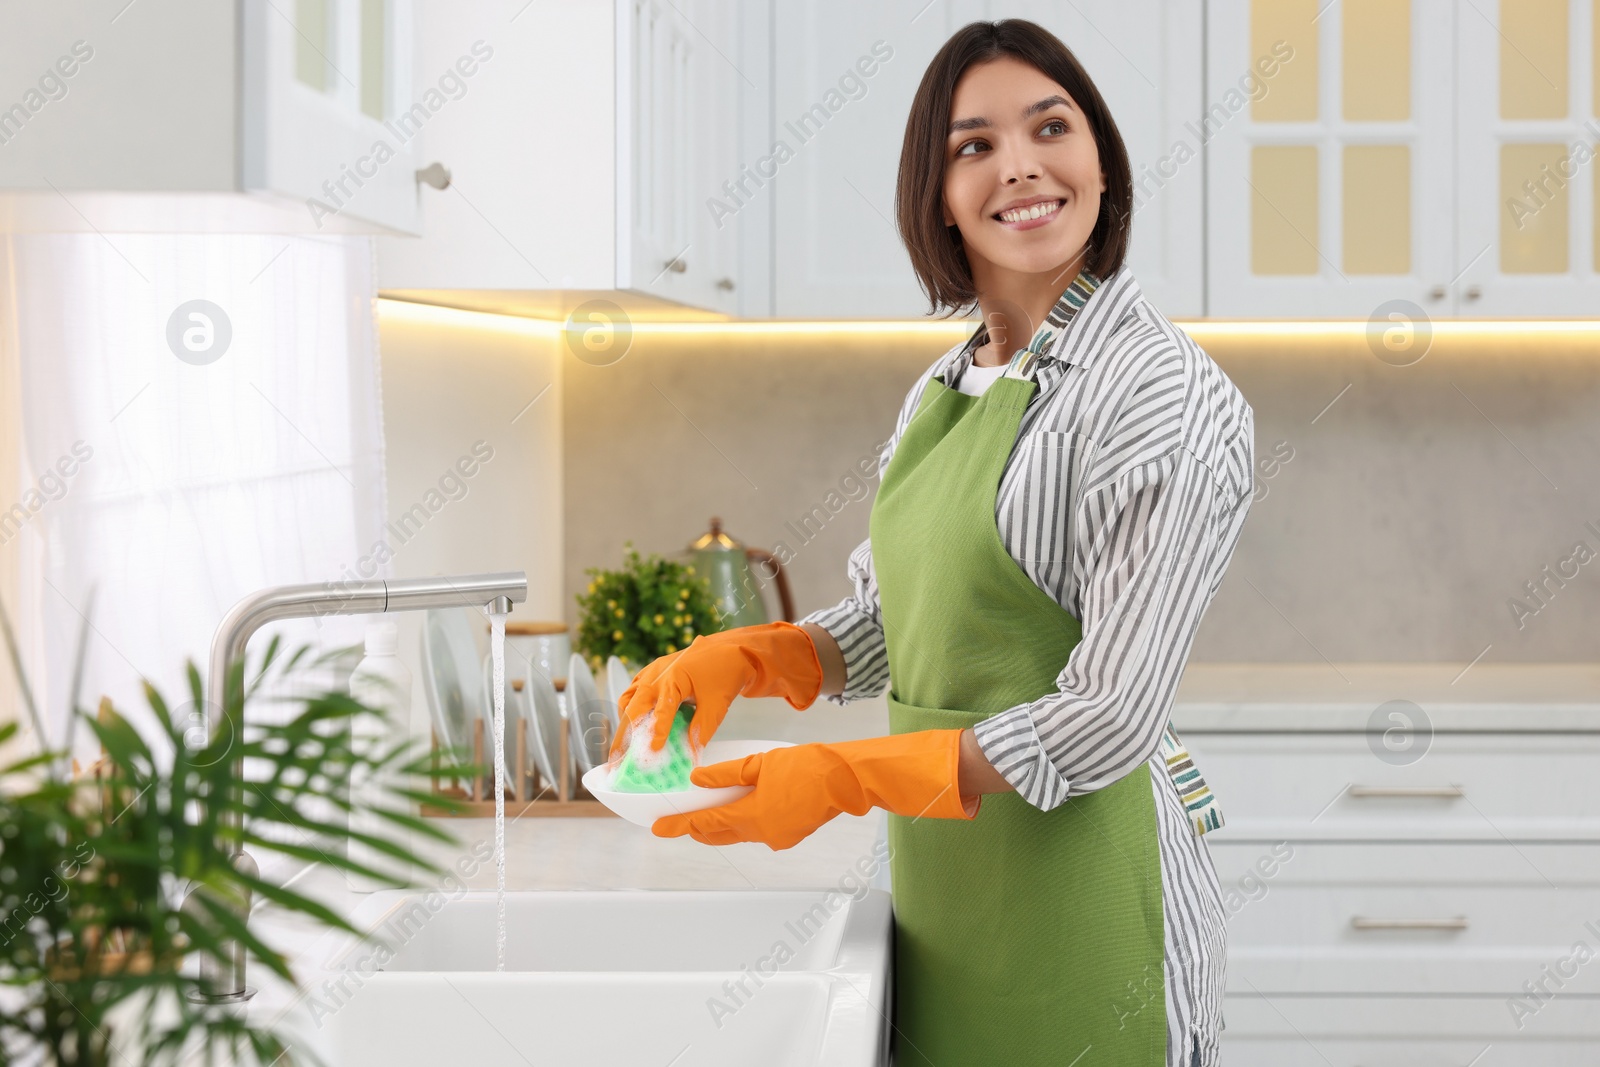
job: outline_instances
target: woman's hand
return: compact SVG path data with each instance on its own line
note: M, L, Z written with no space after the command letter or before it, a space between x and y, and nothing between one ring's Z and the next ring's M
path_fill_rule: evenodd
M977 794L963 798L958 780L962 729L934 729L840 743L817 743L785 747L695 768L690 775L691 784L704 787L753 785L751 792L729 803L700 811L666 816L653 822L652 832L661 837L691 836L702 843L719 845L758 840L776 851L789 848L841 813L860 815L875 806L908 817L974 819L982 798Z
M619 726L609 754L614 757L624 752L639 721L659 711L650 725L652 750L664 746L680 702L691 701L695 709L690 725L690 743L698 751L721 724L735 696L783 696L796 710L808 707L819 694L823 673L812 638L804 629L787 622L775 622L698 636L687 648L657 659L645 667L618 699Z

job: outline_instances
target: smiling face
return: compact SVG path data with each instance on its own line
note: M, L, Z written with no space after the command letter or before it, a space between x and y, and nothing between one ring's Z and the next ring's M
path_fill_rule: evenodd
M1064 88L1034 67L1012 56L973 65L962 74L953 93L943 192L945 225L957 225L976 285L981 292L1003 272L1059 274L1063 286L1082 264L1106 186L1094 136L1081 110Z

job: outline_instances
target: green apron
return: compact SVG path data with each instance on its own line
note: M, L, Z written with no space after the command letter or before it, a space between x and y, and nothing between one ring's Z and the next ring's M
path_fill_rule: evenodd
M989 1065L1064 1067L1092 1047L1082 1063L1096 1067L1162 1067L1166 1049L1161 880L1151 779L1147 763L1110 785L1041 812L1013 791L986 795L973 821L887 816L895 925L894 1040L898 1067ZM1056 690L1056 679L1081 635L1080 623L1026 575L1003 547L995 521L996 493L1026 406L1036 389L1034 353L1025 348L979 398L930 380L883 476L868 524L892 680L888 699L891 733L968 726Z

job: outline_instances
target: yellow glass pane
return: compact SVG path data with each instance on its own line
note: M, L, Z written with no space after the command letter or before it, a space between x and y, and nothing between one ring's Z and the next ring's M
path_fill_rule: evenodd
M1411 269L1410 147L1406 145L1354 145L1345 147L1343 155L1343 271L1348 274L1407 274Z
M298 80L319 91L326 91L329 86L329 54L331 46L328 0L296 0L295 31L295 72Z
M1342 0L1343 118L1354 121L1405 121L1411 116L1411 4L1397 0Z
M1251 270L1256 275L1301 275L1318 273L1318 150L1316 146L1257 146L1252 149L1251 162L1252 205L1251 210Z
M1254 121L1310 121L1318 118L1318 33L1316 0L1251 0L1251 65L1260 74L1258 63L1276 63L1277 71L1267 84L1267 92L1251 103L1251 116Z
M361 0L361 110L366 114L381 121L385 116L386 57L387 53L386 0Z
M1502 207L1500 233L1500 270L1505 273L1559 273L1568 271L1568 243L1569 221L1567 181L1561 174L1568 150L1560 143L1504 144L1501 149L1500 188Z
M1568 115L1569 43L1568 16L1569 0L1501 0L1499 24L1500 44L1500 115L1506 119L1564 118Z

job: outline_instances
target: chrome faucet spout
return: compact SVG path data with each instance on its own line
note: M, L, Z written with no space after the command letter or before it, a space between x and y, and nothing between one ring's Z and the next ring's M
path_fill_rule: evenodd
M224 730L237 739L244 726L228 708L226 686L231 669L243 661L249 640L263 625L287 619L366 614L466 606L502 615L527 598L526 572L518 571L416 579L345 581L268 588L245 597L230 609L213 636L206 679L206 743ZM241 1001L252 995L245 985L245 962L242 947L235 945L225 961L203 956L201 963L201 988L208 1001ZM232 804L218 816L218 826L226 833L240 830L238 808ZM230 783L242 782L243 755L232 755Z

